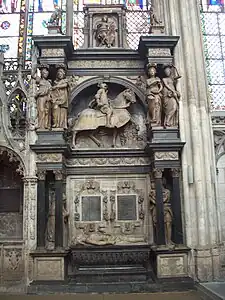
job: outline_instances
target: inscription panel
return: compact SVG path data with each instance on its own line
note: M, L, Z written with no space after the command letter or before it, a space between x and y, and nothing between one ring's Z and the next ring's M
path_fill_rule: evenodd
M136 195L118 195L117 198L117 208L118 220L136 220L137 218L136 198Z
M82 221L101 221L101 196L82 196L81 198L82 216Z

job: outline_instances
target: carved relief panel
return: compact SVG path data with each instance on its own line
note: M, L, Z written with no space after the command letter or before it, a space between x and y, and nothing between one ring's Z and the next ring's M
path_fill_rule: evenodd
M137 177L117 177L113 176L107 177L91 177L85 178L69 177L67 183L67 197L70 204L70 211L74 217L70 219L70 244L87 244L98 245L121 244L145 243L151 234L147 232L148 214L146 214L147 198L148 193L146 190L147 184L145 174Z

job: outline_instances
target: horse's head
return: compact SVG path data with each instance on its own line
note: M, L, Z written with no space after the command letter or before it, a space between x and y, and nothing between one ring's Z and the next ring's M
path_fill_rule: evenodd
M136 96L134 92L130 89L126 89L125 91L124 89L123 95L127 102L134 103L136 102Z

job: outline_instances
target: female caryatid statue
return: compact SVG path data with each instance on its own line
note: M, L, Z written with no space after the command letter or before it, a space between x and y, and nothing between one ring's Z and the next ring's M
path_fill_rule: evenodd
M65 69L63 66L59 66L57 70L56 79L52 88L51 96L52 100L52 115L53 119L52 126L54 128L59 128L66 129L67 127L67 119L68 101L70 88L69 86L69 82L66 78L66 74Z
M37 76L36 70L35 73L31 75L36 81L37 86L38 84L38 89L35 95L35 98L37 102L38 122L38 128L41 129L49 129L51 125L50 123L51 121L50 117L51 117L50 107L51 101L50 93L51 91L51 84L50 80L48 80L49 73L49 69L48 65L42 65L38 68L40 69L41 77Z
M163 109L165 117L164 120L164 126L165 128L170 127L177 127L178 125L178 116L179 104L180 94L177 90L176 86L177 84L177 80L181 78L182 77L178 74L175 76L173 76L172 71L174 68L177 74L177 71L175 67L171 65L165 65L164 68L164 72L166 77L162 79L163 83Z
M148 67L148 73L149 77L147 80L147 98L149 114L149 120L152 125L159 126L161 125L161 121L162 103L162 94L161 94L163 87L160 77L156 77L156 69L157 65L155 64L149 64Z
M170 190L165 187L165 184L163 187L163 195L164 215L165 236L166 245L173 245L172 238L172 224L173 214L170 201L171 195L171 194ZM157 221L156 196L156 191L154 182L151 182L151 190L149 195L150 201L150 212L151 210L153 224L155 229L157 229L157 225L158 219Z

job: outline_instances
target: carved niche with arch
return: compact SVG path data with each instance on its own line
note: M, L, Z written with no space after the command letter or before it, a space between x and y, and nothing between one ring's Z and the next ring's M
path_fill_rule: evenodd
M144 148L146 141L146 112L147 112L144 95L136 86L125 80L120 78L112 77L108 79L96 77L79 84L73 92L71 96L71 101L69 109L69 114L68 118L71 131L76 131L76 138L74 143L71 143L77 148L109 148L113 147L126 148ZM100 124L101 114L100 109L90 107L90 103L92 103L99 88L99 83L105 83L108 87L108 91L107 95L112 109L111 120L119 120L116 124L110 124L111 127L104 124ZM126 106L129 96L127 96L126 91L130 92L135 101L131 102ZM123 118L127 118L128 122L124 122ZM104 118L104 113L102 117ZM124 123L121 127L120 125Z
M22 164L17 156L14 152L9 149L4 147L0 147L0 240L19 240L23 238L23 182L22 178L23 174L23 168Z

